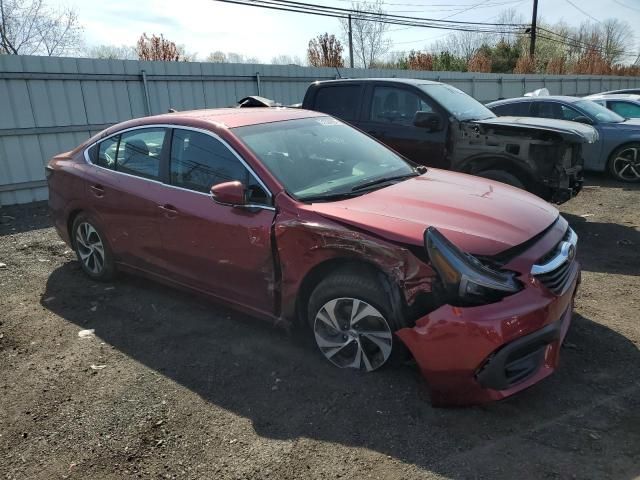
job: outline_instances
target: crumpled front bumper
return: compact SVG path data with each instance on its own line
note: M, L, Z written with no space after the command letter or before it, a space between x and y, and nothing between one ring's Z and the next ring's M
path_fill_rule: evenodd
M477 404L503 399L527 388L553 373L558 366L560 347L567 333L573 313L573 302L580 280L580 269L577 263L570 285L562 296L555 296L534 278L518 293L493 304L466 308L444 305L417 320L415 327L401 329L395 333L410 350L428 384L434 406L459 406Z

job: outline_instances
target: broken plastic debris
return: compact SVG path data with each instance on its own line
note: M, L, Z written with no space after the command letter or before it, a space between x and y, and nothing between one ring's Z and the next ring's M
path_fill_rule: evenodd
M90 338L95 336L95 329L86 329L78 332L78 337L83 338Z
M107 367L105 366L107 365L99 365L91 364L90 367L93 370L101 370Z
M95 305L93 306L89 309L93 312L97 311L97 306Z
M5 268L7 267L6 263L4 263L0 262L0 268Z

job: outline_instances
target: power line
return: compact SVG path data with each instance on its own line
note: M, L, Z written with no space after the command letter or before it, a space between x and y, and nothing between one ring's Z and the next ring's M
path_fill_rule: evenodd
M358 19L383 23L412 26L458 30L468 30L474 28L500 28L513 27L522 28L523 24L469 22L444 20L422 17L413 17L389 14L383 12L363 11L293 1L285 0L214 0L220 2L278 10L317 15L338 18L347 18L349 14Z
M566 0L569 4L582 13L586 16L598 23L601 23L601 21L590 14L578 6L570 0Z
M539 37L556 43L571 47L587 50L592 50L598 53L603 54L607 54L606 50L602 47L598 47L592 44L582 42L579 40L564 36L556 33L549 30L540 28L540 30L543 30L559 36L563 39L569 39L567 40L561 40L561 39L548 36L549 35L538 34ZM636 52L622 51L617 51L616 53L626 56L635 56L639 54Z
M614 2L615 3L619 5L634 11L639 12L640 12L640 9L627 5L618 0L613 0Z

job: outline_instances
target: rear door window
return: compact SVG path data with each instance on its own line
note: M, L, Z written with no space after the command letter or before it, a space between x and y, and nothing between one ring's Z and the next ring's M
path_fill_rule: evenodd
M361 89L360 85L342 85L338 86L322 87L316 92L314 109L321 112L329 114L348 121L357 119L357 110Z
M625 118L640 118L640 105L628 102L610 101L609 104L611 110Z
M433 112L433 109L417 94L408 90L394 87L375 87L373 93L372 99L369 112L369 120L374 122L409 126L413 125L413 119L417 111Z
M137 176L156 180L160 178L160 170L161 154L166 134L166 128L157 127L153 128L139 129L123 133L121 137L117 153L116 162L116 170L125 173Z
M535 103L535 116L537 117L557 119L562 119L564 118L562 110L561 105L555 102L543 102L545 101Z

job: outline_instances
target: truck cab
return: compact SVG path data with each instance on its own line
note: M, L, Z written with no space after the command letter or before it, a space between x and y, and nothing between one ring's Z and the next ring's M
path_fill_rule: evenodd
M588 125L577 126L571 122L553 121L518 117L497 119L493 112L467 94L447 84L425 80L389 78L385 79L345 79L312 83L307 90L302 107L332 115L362 130L417 164L463 172L503 182L529 191L549 201L563 203L579 192L582 185L582 143L591 143L597 141L597 133Z

